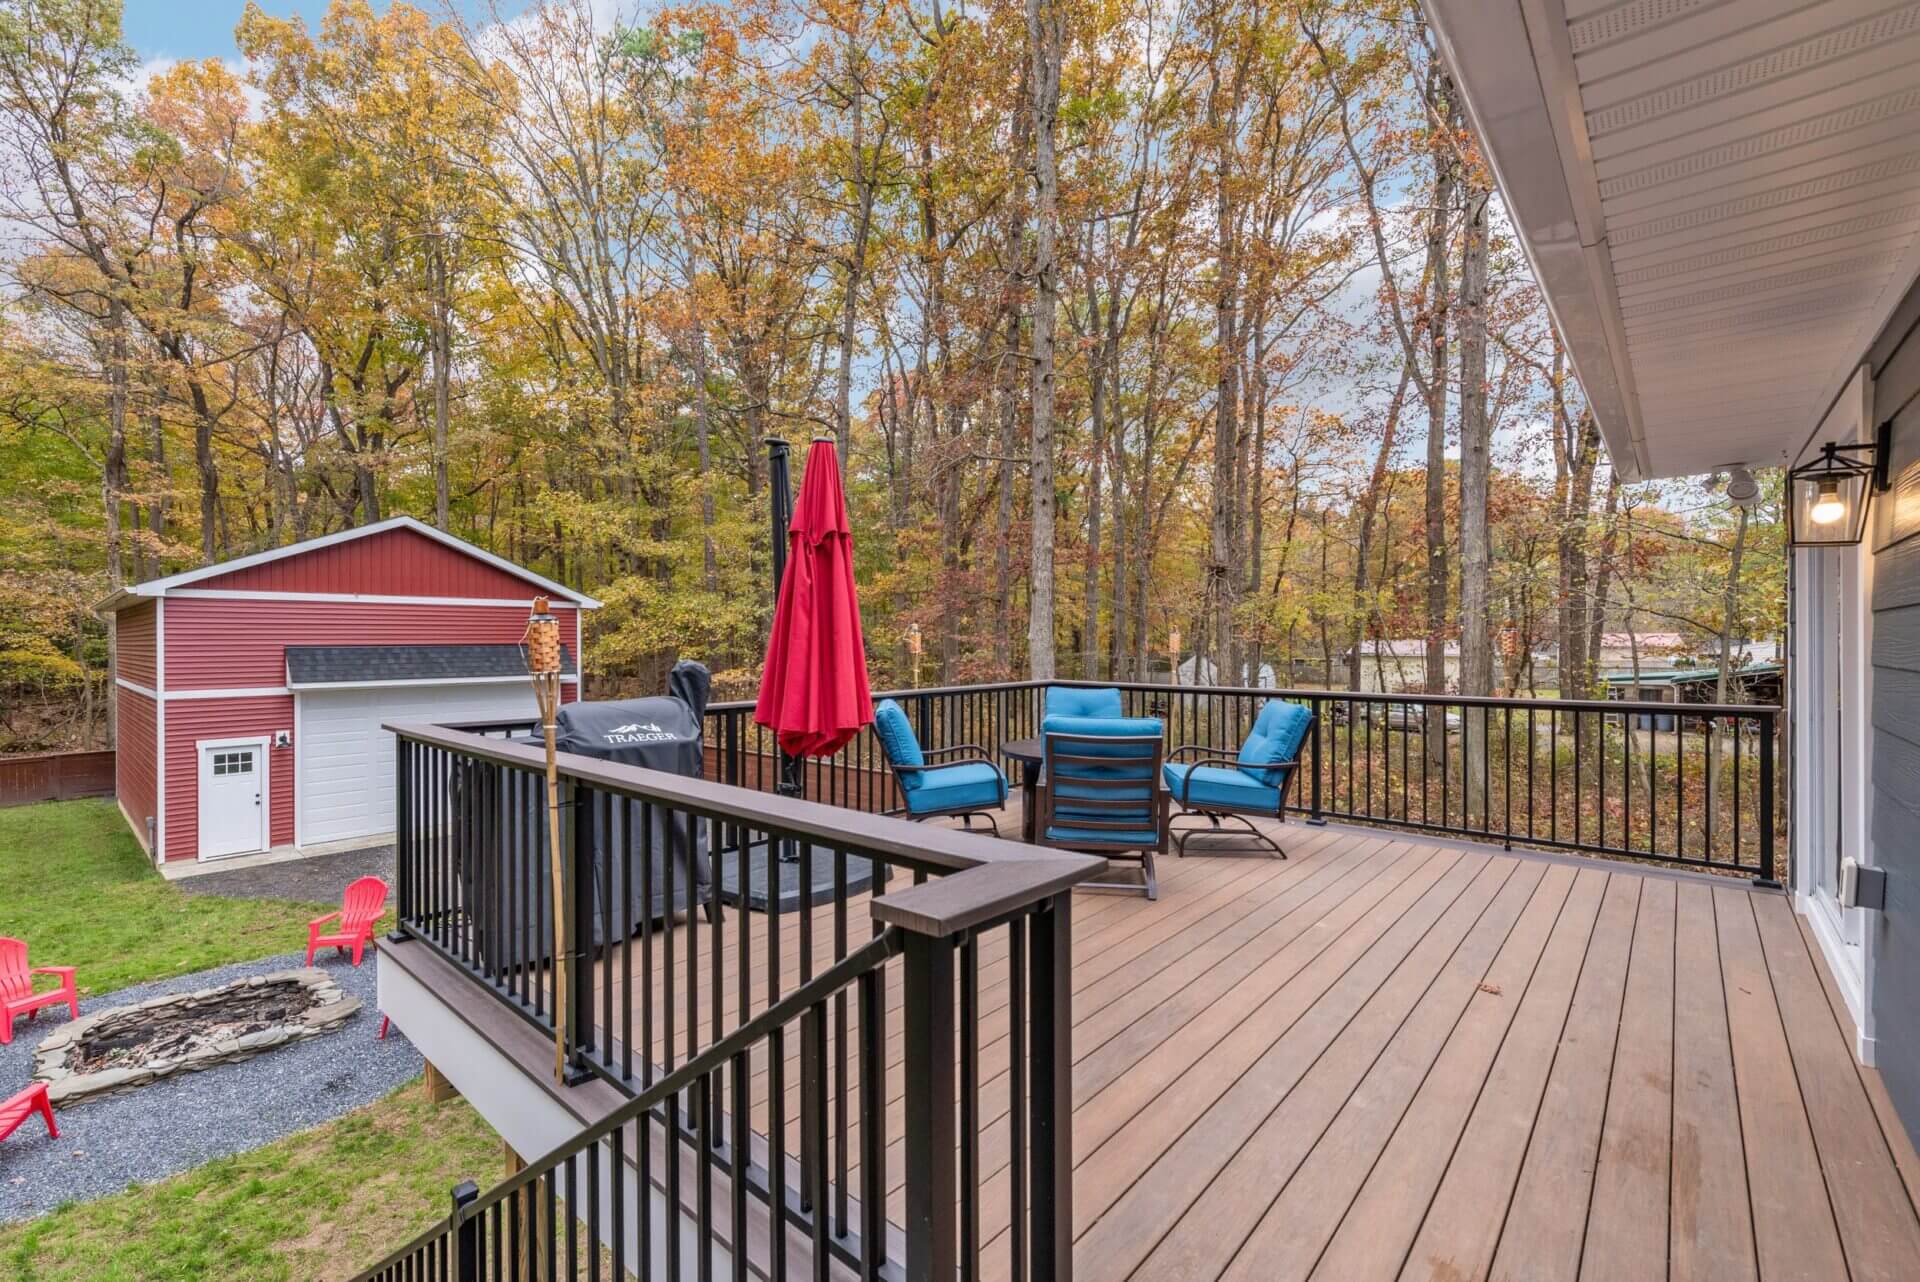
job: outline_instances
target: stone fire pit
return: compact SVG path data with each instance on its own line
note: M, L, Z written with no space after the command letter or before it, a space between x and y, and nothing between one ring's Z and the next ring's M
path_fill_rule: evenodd
M58 1108L91 1096L126 1091L176 1073L197 1071L250 1058L269 1050L334 1031L361 1008L361 999L346 995L326 973L316 968L299 968L246 978L216 987L152 998L137 1004L91 1013L62 1026L40 1043L34 1054L34 1079L47 1082L49 1100Z

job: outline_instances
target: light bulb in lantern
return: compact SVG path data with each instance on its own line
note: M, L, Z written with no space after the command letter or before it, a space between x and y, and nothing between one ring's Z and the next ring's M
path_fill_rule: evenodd
M1819 481L1817 496L1809 512L1810 521L1818 525L1830 525L1838 521L1845 515L1846 506L1839 494L1839 484L1837 479L1827 478Z

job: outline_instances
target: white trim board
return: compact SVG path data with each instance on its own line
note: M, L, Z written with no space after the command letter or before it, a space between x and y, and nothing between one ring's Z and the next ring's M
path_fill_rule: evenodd
M168 702L271 697L283 697L291 692L285 685L279 686L233 688L189 689L165 692L161 697Z
M1875 1038L1867 1033L1865 979L1850 966L1836 964L1834 959L1843 955L1850 947L1843 938L1829 902L1804 893L1795 893L1795 907L1806 920L1822 955L1821 960L1840 991L1853 1027L1856 1057L1863 1066L1875 1067Z
M526 674L480 677L442 678L408 678L368 681L290 683L282 692L290 692L390 688L407 688L516 683L530 681ZM579 679L575 673L562 676L563 683L577 683Z
M530 611L534 598L467 597L325 593L187 588L168 592L167 596L179 599L401 605L465 607L503 607ZM553 610L572 611L582 608L576 601L550 602Z
M398 516L387 520L256 553L121 589L100 603L96 610L111 610L133 598L160 597L197 582L382 533L404 528L479 560L503 572L541 588L550 595L585 608L599 608L600 602L409 516Z
M165 599L155 601L155 688L156 826L153 856L156 862L164 866L166 855L167 791L167 740L165 688Z
M115 684L160 702L283 697L302 691L375 688L406 688L523 682L529 680L525 675L511 676L460 678L411 678L382 681L323 683L256 687L195 689L160 692L117 677ZM577 674L566 674L562 679L564 683L579 683Z

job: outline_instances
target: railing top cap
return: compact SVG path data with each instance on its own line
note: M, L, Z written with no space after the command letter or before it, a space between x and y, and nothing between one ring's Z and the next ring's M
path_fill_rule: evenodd
M874 700L914 701L1004 691L1030 690L1056 686L1075 688L1113 688L1150 693L1271 698L1308 702L1350 702L1509 708L1516 710L1603 712L1614 713L1633 712L1701 717L1730 716L1764 719L1779 713L1779 705L1678 703L1592 699L1575 700L1403 692L1385 692L1181 684L1119 680L1056 679L985 683L876 692ZM709 704L708 714L750 711L756 706L751 700Z
M1105 861L948 828L925 825L822 803L560 752L557 762L564 777L605 791L800 838L821 845L912 867L929 867L953 873L980 866L1042 860L1082 870L1081 880L1101 874ZM393 723L382 727L403 738L519 769L544 772L545 757L542 749L423 723Z

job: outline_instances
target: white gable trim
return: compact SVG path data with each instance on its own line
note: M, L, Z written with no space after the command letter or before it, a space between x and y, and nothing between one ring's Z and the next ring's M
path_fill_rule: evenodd
M167 597L179 599L378 604L399 605L508 607L523 611L531 608L534 598L484 598L299 592L197 588L169 590ZM572 611L583 607L570 600L551 603L554 610Z
M123 594L138 597L159 597L204 580L394 530L408 529L546 590L551 595L589 609L598 609L602 603L413 518L401 515L380 522L229 560L126 588ZM122 592L102 603L101 609L114 609L122 598Z

